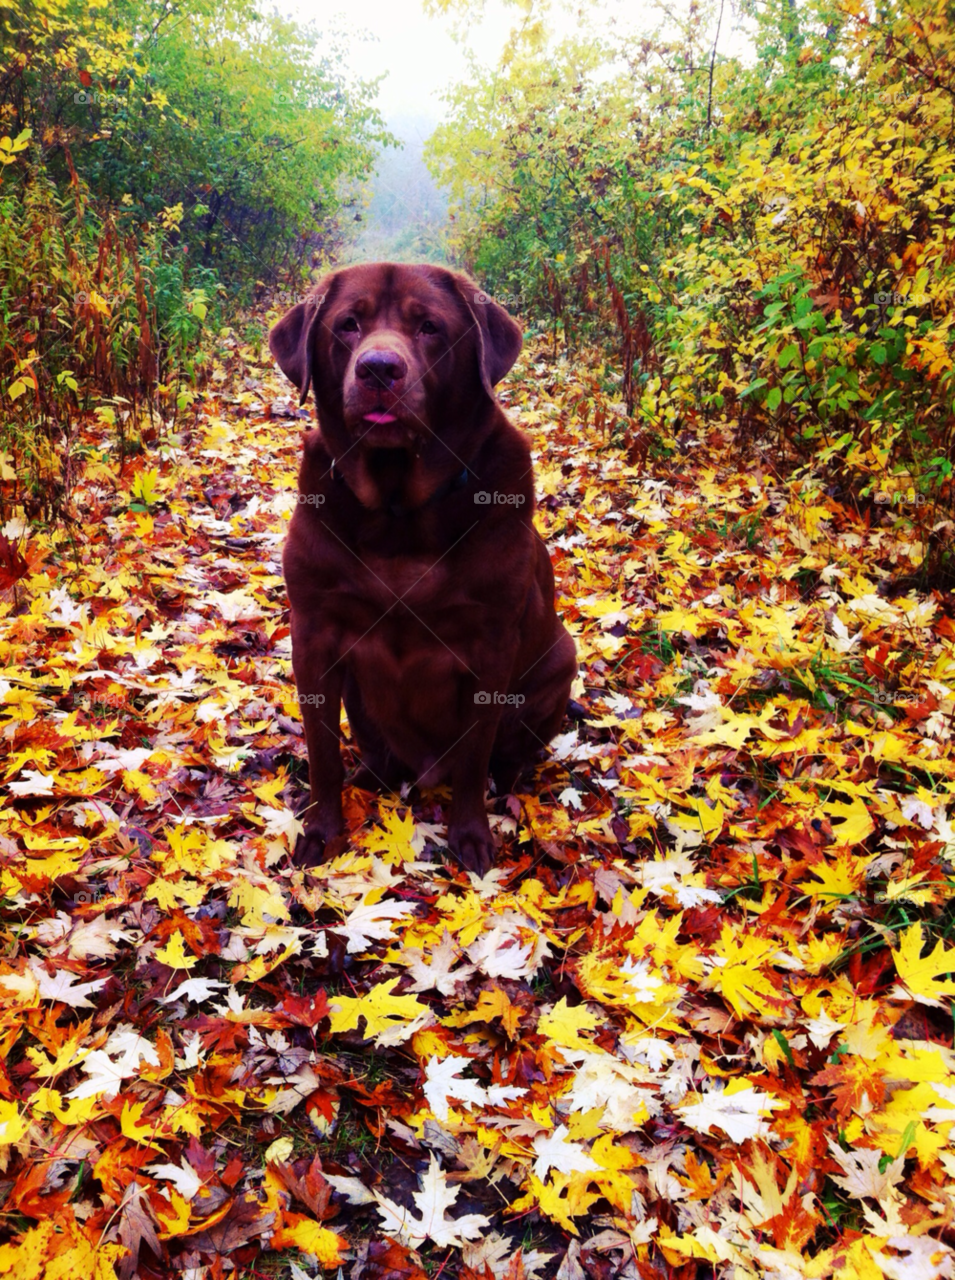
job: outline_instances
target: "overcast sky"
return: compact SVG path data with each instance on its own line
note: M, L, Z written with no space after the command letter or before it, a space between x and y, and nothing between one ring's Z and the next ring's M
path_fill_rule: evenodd
M388 73L379 90L379 104L386 121L398 116L421 115L437 120L445 113L439 94L450 83L464 78L468 69L460 47L452 38L450 17L425 17L419 0L363 0L346 9L340 0L280 0L280 9L316 22L321 27L335 27L367 32L374 39L351 41L350 69L357 77L365 79ZM507 8L498 0L487 0L484 21L470 32L470 45L485 64L494 66L508 34L520 15L518 8Z
M351 32L349 66L355 76L365 79L388 73L379 90L379 106L386 121L411 115L439 121L446 112L439 95L449 84L467 78L467 65L461 49L451 36L452 18L445 16L425 17L420 0L363 0L348 7L340 0L278 0L279 9L299 18L312 20L321 28ZM522 16L518 5L507 6L500 0L486 0L483 20L469 31L469 44L485 66L494 67L509 32ZM605 9L618 15L626 25L650 32L661 17L651 0L604 0ZM720 31L720 51L741 52L741 37L737 34L739 18L734 18L728 5ZM568 35L578 28L577 17L557 2L550 7L547 24L560 35ZM602 22L598 1L587 20L597 27ZM691 0L672 0L674 10L688 6ZM368 34L368 40L354 37L360 31Z

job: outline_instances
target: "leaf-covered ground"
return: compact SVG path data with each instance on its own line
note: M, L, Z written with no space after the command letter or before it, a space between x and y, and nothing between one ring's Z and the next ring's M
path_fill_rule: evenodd
M353 1280L423 1280L423 1274L573 1280L733 1277L923 1280L954 1275L955 1138L951 881L955 657L951 599L880 596L879 582L919 561L900 507L858 512L691 424L666 457L631 452L602 369L529 355L503 397L536 446L540 525L553 551L564 617L579 643L580 673L567 725L523 794L488 800L501 844L498 867L479 883L447 861L442 792L385 797L347 791L348 848L312 874L290 868L305 775L279 557L295 491L299 420L281 401L288 387L248 349L232 348L194 425L124 470L91 446L72 531L23 533L19 547L31 569L3 595L0 1066L0 1277L310 1276L343 1263Z

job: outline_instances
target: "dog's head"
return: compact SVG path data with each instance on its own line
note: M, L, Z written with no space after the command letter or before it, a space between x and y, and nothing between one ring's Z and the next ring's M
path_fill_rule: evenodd
M295 306L270 330L269 346L279 365L300 392L302 404L314 387L322 429L336 453L346 450L402 450L416 456L439 441L452 451L467 450L467 433L493 400L493 388L514 364L521 347L521 331L517 323L466 276L437 266L378 263L340 269L321 280L308 300Z

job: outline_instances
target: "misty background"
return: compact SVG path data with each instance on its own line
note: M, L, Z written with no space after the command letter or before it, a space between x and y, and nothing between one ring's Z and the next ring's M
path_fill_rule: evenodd
M399 111L387 119L388 128L402 143L401 148L382 149L375 175L366 189L365 197L356 215L354 236L341 255L346 262L376 260L445 262L443 234L447 218L448 200L428 171L423 158L424 144L439 122L438 114L410 114Z

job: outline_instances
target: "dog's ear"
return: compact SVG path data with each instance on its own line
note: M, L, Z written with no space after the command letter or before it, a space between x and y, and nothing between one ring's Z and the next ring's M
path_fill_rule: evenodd
M304 301L295 305L270 331L268 340L270 350L283 372L297 388L300 394L300 405L305 404L311 385L315 330L330 287L330 276L320 282Z
M504 308L485 293L467 276L461 273L453 273L456 287L478 327L481 380L489 394L493 394L493 388L506 374L514 364L522 348L522 329Z

